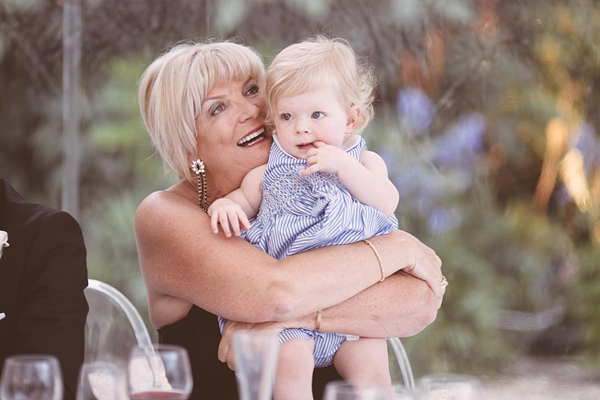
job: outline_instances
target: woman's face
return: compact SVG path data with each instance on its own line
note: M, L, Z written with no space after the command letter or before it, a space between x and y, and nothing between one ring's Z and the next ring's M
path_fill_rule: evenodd
M214 86L208 93L201 106L200 116L196 120L196 127L198 134L198 155L205 162L210 189L217 189L218 195L224 195L239 187L242 179L251 169L266 163L272 139L270 135L266 135L264 129L265 105L263 98L254 79L231 81Z

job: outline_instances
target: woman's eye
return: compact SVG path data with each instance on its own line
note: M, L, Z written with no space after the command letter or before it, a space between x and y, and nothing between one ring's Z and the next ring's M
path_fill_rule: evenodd
M318 112L313 112L312 114L312 118L315 119L319 119L323 117L324 117L324 113L322 112L316 111Z
M282 114L281 115L281 119L286 120L284 121L288 121L292 119L292 116L288 113L284 113Z
M214 116L215 115L219 114L225 110L224 104L220 103L213 106L210 111L210 115Z
M246 95L249 96L255 95L259 93L259 89L258 85L254 84L251 84L246 91Z

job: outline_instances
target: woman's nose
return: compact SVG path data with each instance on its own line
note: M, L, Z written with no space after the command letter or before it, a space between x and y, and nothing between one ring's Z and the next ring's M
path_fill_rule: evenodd
M255 119L262 114L264 115L263 110L264 106L264 102L256 102L248 101L244 104L241 118L243 123L248 120Z

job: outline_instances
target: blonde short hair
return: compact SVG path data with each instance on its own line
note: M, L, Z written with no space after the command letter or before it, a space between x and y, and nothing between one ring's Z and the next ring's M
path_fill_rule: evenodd
M144 72L139 83L139 105L143 120L155 147L162 159L166 170L175 172L179 180L190 180L192 176L188 162L190 156L194 158L197 151L197 142L196 121L207 93L215 86L233 80L252 78L261 83L264 79L264 65L259 55L249 47L228 41L211 43L185 43L177 45L155 59Z
M359 123L352 134L360 134L373 117L373 93L376 83L376 79L372 68L356 55L351 45L346 41L340 38L330 38L319 35L301 42L288 46L277 55L267 70L265 89L268 108L266 123L272 127L274 126L276 105L278 100L283 97L287 97L315 91L325 87L330 87L335 90L342 104L349 110L353 106L359 107L360 113Z

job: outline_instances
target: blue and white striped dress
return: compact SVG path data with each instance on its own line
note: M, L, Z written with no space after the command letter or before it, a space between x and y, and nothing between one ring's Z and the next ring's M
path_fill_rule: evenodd
M306 160L293 157L282 150L275 135L263 181L263 197L259 212L251 222L251 227L244 235L245 239L277 259L308 250L325 246L351 243L390 232L398 227L398 221L394 215L388 217L376 209L360 202L351 195L336 175L323 172L314 173L306 177L302 177L298 174L308 166ZM331 364L334 355L346 336L330 333L324 333L303 329L287 329L280 334L280 342L295 338L315 339L315 366L322 367ZM360 162L360 153L367 149L364 139L356 137L356 143L346 151ZM220 321L223 328L224 322Z

